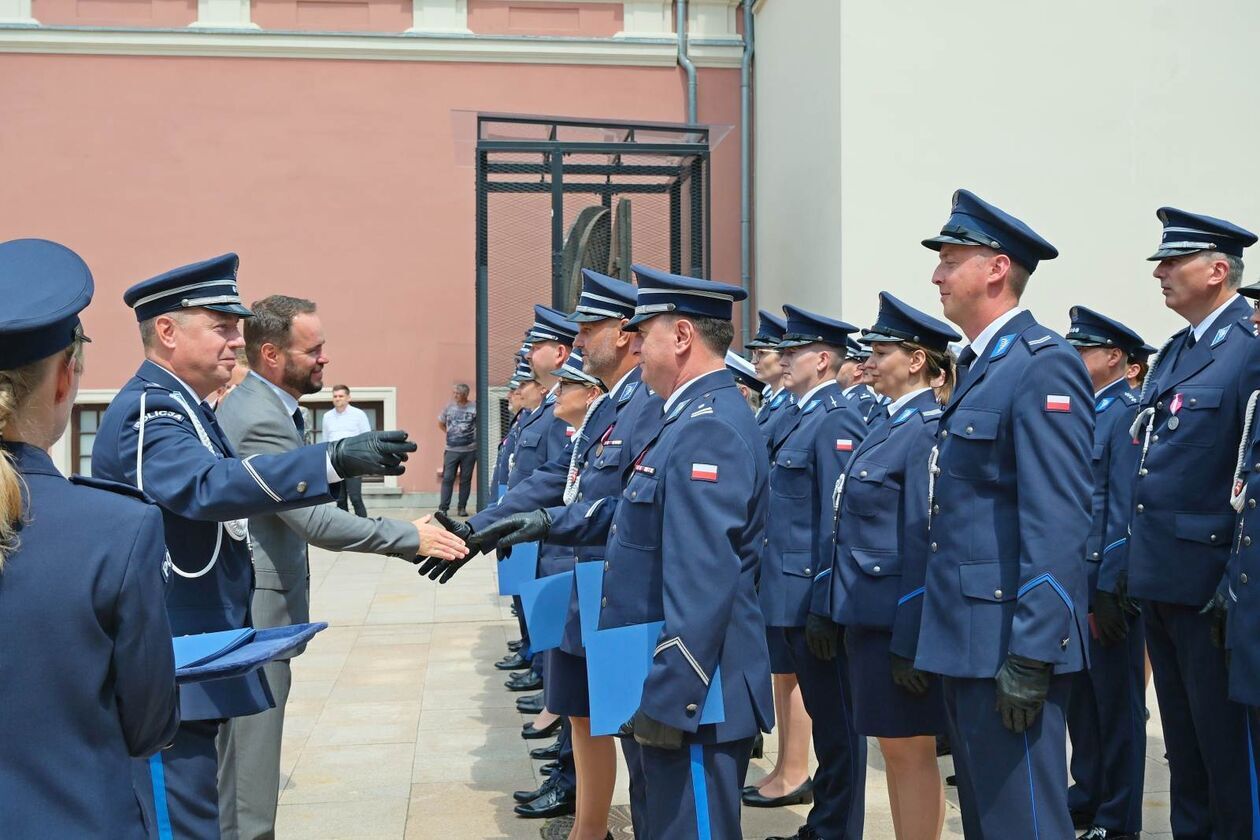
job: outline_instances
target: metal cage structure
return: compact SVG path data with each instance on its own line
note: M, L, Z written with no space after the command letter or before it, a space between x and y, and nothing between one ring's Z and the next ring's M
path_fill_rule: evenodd
M480 113L475 115L476 247L476 354L478 425L477 505L482 509L498 493L489 480L506 414L502 399L491 405L491 387L501 386L512 374L521 338L533 321L532 304L545 302L566 312L574 308L581 284L581 269L589 268L631 281L630 264L638 262L693 276L708 277L710 252L710 156L715 140L711 126L702 125Z

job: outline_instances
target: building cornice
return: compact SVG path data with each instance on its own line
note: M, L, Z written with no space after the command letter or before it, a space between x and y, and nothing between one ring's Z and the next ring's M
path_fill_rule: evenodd
M464 62L633 66L671 66L676 63L677 45L675 38L590 38L412 33L324 33L237 29L153 29L0 25L0 53L271 58ZM690 38L690 55L698 66L708 68L739 68L743 47L739 39Z

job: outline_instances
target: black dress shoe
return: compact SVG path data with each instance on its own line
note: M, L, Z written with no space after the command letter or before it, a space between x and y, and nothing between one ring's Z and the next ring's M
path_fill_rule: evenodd
M543 678L534 671L523 671L506 680L504 684L510 691L537 691L543 687Z
M514 603L510 609L511 615L515 617L519 617L519 612Z
M536 748L530 750L530 757L531 759L548 761L558 759L560 755L560 741L558 740L545 747Z
M744 804L751 807L769 808L813 803L813 779L808 777L805 782L796 789L782 796L774 797L766 797L756 790L750 793L743 793L741 797Z
M558 784L537 798L526 803L517 805L513 809L516 814L525 818L549 818L576 813L576 797L574 789L561 788Z
M544 776L552 776L560 769L561 765L559 761L551 761L541 766L538 772Z
M494 667L499 670L506 671L517 671L531 668L531 661L524 658L518 653L511 653L495 663Z
M543 711L544 707L544 702L542 694L537 694L519 698L516 702L516 707L519 712L526 714L537 714Z
M1112 832L1100 826L1090 826L1088 831L1081 835L1077 840L1138 840L1141 834L1135 833L1118 833Z
M956 774L949 774L945 779L944 784L949 787L957 787L957 778Z
M527 740L534 739L541 739L549 737L555 734L561 727L562 719L558 718L550 724L540 729L535 727L532 722L525 724L522 728L522 738Z
M519 652L524 646L523 640L518 639L516 640L508 641L506 644L507 649L512 653Z
M467 510L463 509L457 510L457 516L464 518L468 518L469 514Z
M764 739L762 733L758 732L755 737L750 758L756 759L764 758Z
M1090 829L1094 827L1094 813L1073 809L1069 812L1072 820L1074 829L1081 830Z
M522 803L528 802L538 798L555 786L557 783L547 778L537 789L526 791L515 791L512 795L515 801Z
M766 840L823 840L809 825L802 825L794 835L788 836L774 836L766 838Z

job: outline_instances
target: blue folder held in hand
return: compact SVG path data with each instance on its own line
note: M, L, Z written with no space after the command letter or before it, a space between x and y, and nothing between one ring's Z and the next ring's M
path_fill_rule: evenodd
M585 636L590 702L590 726L592 735L613 735L634 716L641 702L644 685L652 665L653 653L663 626L663 621L600 630ZM725 720L720 669L715 668L700 718L699 724L721 723Z
M603 585L603 560L577 562L575 569L581 632L584 647L585 640L597 632Z
M569 598L573 584L574 572L565 572L524 582L520 593L530 640L530 649L535 653L559 646L562 638Z
M326 622L318 622L263 629L247 628L216 633L177 637L173 641L176 663L176 680L179 684L200 682L242 676L256 670L271 661L290 657L319 632L328 627Z
M517 545L512 548L511 555L498 562L499 595L521 595L524 582L534 580L536 576L539 544L534 542Z

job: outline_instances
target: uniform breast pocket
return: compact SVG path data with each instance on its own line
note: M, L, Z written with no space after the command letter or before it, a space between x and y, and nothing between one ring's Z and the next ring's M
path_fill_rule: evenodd
M1002 418L1001 409L959 408L950 419L947 438L941 452L941 459L945 464L949 474L956 478L973 481L996 481L999 473L999 449L997 440Z
M605 444L597 453L591 462L591 466L597 470L610 470L615 469L620 465L621 450L621 446L614 446Z
M623 545L641 549L653 550L659 547L661 538L661 508L657 499L659 490L657 477L635 471L623 491L621 501L625 513L618 511L616 536Z
M1221 423L1219 417L1223 388L1199 386L1184 388L1163 400L1164 409L1171 412L1173 402L1180 402L1177 413L1168 415L1159 433L1162 439L1173 445L1191 447L1206 448L1216 444Z
M521 433L518 443L518 448L534 450L538 447L542 437L540 433L536 431L529 431Z
M798 499L809 498L811 494L811 473L808 453L804 450L781 448L776 455L770 479L772 493L780 497Z
M884 465L866 462L851 465L846 475L843 501L844 511L861 517L870 517L885 509L895 510L901 485Z

